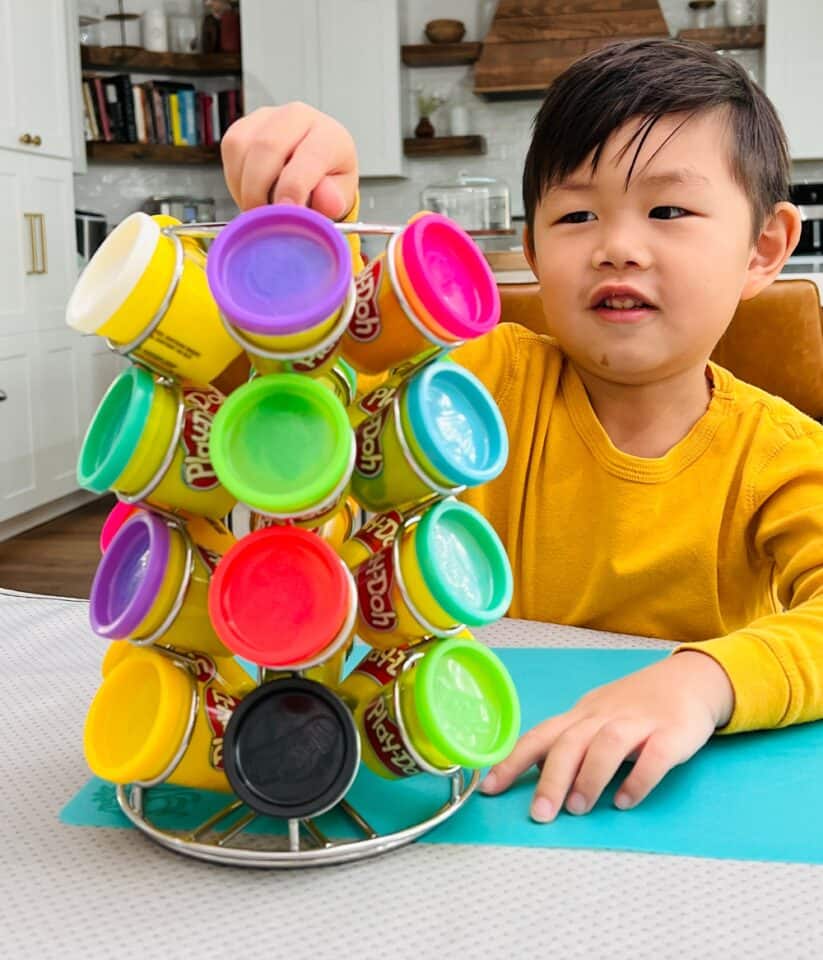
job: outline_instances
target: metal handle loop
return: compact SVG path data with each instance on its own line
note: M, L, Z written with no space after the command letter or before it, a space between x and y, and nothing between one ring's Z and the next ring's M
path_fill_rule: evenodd
M178 531L183 538L186 550L183 570L177 593L168 613L159 626L148 634L143 636L129 638L132 643L142 647L149 646L164 636L180 612L192 580L194 567L194 552L192 540L182 524L176 521L166 520L168 526Z
M119 499L131 505L136 504L145 499L154 491L171 465L182 433L185 415L185 405L182 394L179 393L177 414L172 436L167 450L160 465L155 473L145 486L136 493L128 494L118 491L117 494Z

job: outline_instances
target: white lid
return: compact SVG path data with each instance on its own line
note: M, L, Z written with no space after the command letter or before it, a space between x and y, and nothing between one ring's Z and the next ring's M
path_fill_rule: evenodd
M85 334L93 334L114 315L141 279L155 251L161 228L147 213L136 212L124 219L101 244L80 276L67 305L65 322L74 329Z

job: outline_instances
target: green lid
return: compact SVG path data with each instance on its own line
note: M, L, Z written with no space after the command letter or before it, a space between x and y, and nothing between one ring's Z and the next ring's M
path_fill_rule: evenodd
M443 610L456 621L471 626L482 626L500 619L511 604L513 588L511 568L502 543L491 525L476 510L451 498L437 504L426 511L415 531L416 557L429 590Z
M152 375L142 367L132 365L125 369L111 384L103 397L85 434L77 465L77 480L79 485L96 493L102 493L111 488L125 469L136 448L147 422L156 386Z
M215 417L211 433L210 451L213 465L220 481L234 496L251 507L273 514L301 513L327 500L351 470L354 436L344 407L334 394L320 383L299 374L271 374L258 377L237 389L228 397Z
M503 662L490 650L475 640L461 638L438 641L414 667L414 702L420 728L431 744L452 763L475 769L496 764L510 753L520 732L520 705L514 684Z

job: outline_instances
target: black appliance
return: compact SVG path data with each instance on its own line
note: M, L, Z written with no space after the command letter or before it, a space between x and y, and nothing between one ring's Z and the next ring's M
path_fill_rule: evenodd
M802 221L801 237L793 255L823 255L823 182L794 183L790 190L790 199L799 209Z

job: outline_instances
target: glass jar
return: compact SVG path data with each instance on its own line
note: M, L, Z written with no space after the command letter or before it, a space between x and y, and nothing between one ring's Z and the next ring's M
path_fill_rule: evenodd
M510 196L508 186L502 181L492 177L470 176L460 171L456 181L426 186L421 194L421 206L425 209L448 216L466 230L509 230L511 226Z

